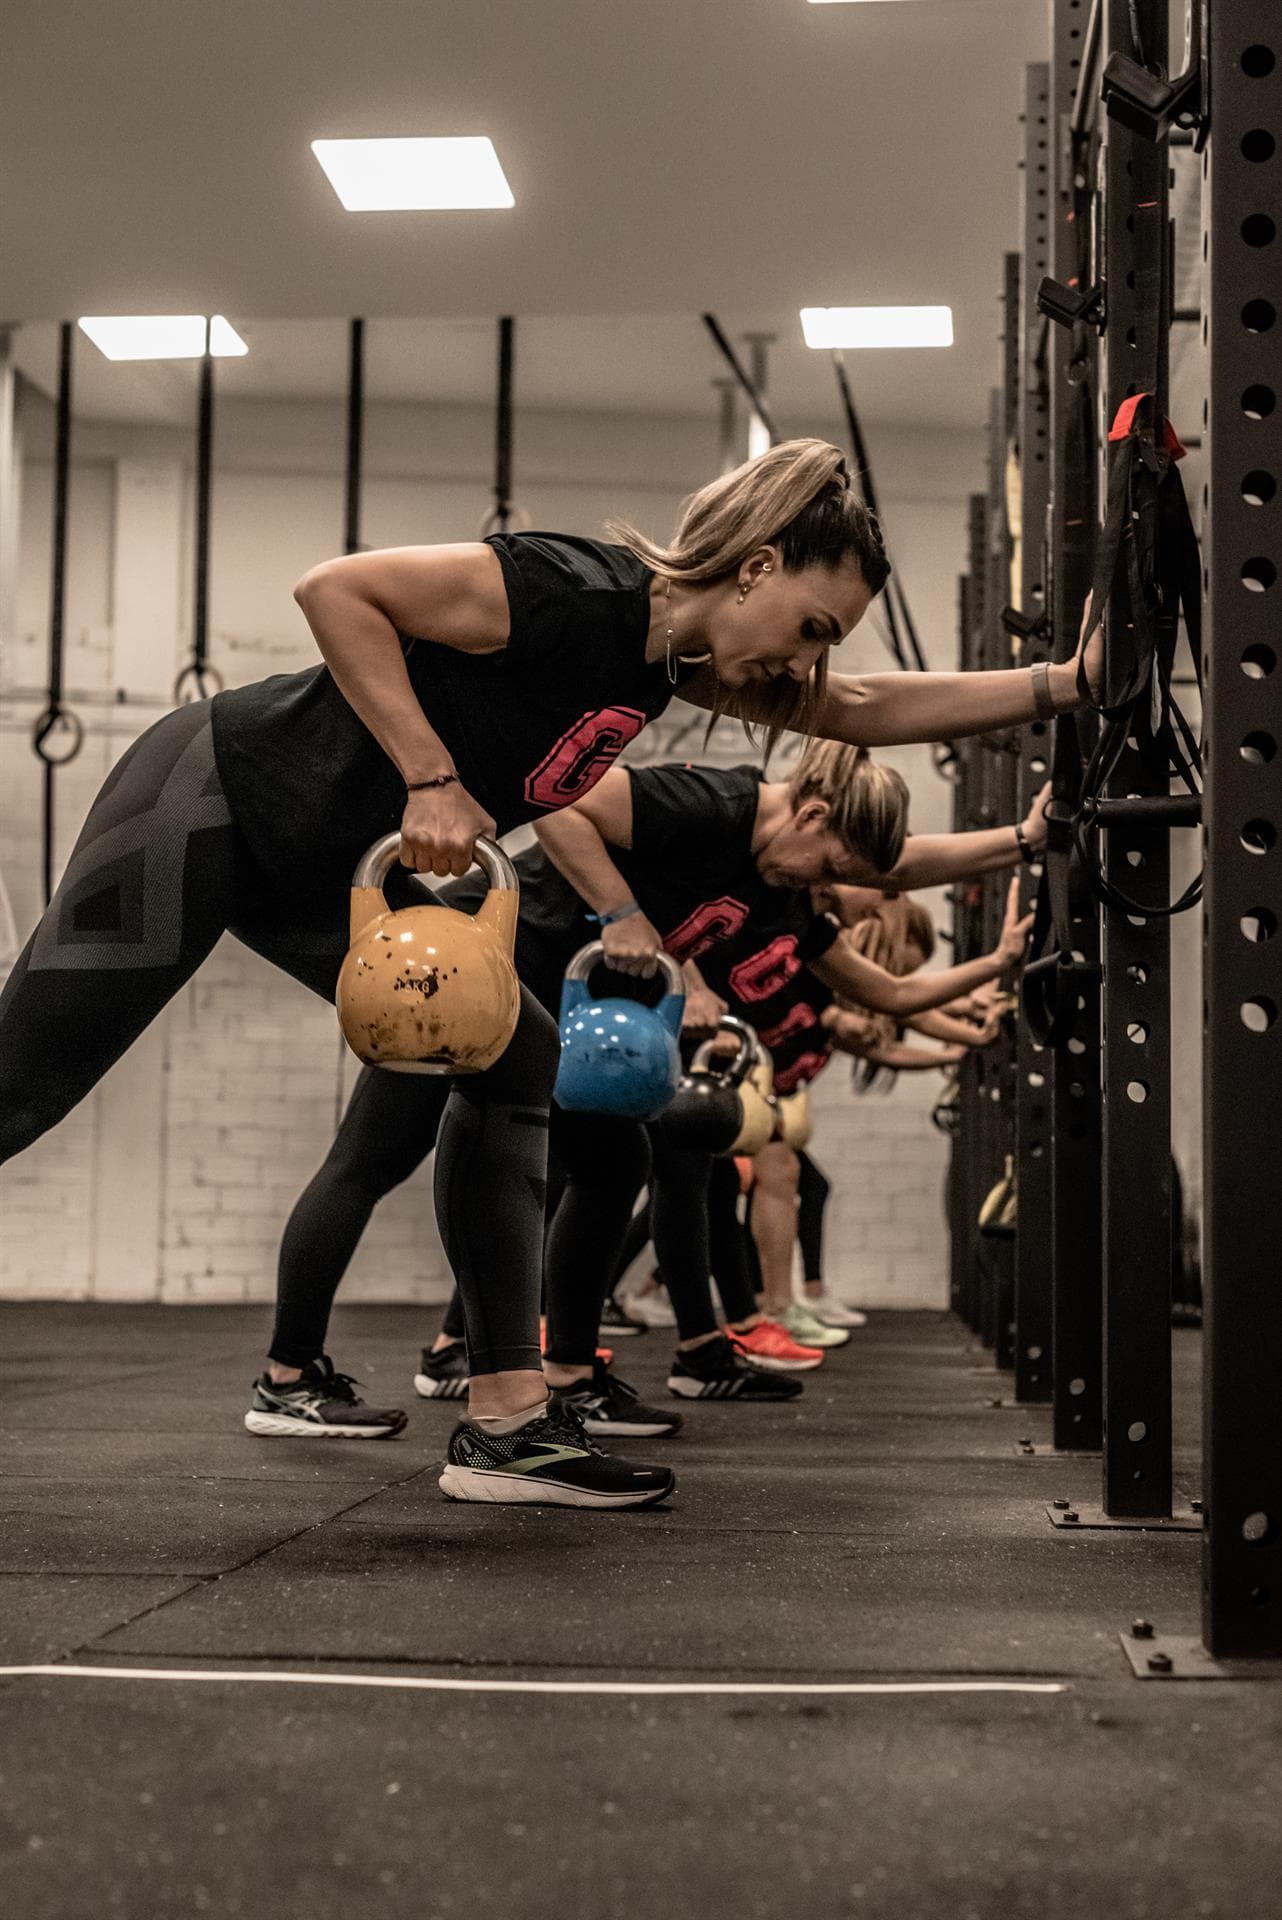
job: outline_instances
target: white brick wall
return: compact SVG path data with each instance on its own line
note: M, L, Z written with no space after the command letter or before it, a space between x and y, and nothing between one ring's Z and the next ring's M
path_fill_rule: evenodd
M141 1045L58 1130L0 1173L0 1297L270 1301L280 1230L333 1136L338 1084L350 1089L356 1063L341 1059L334 1012L228 938ZM311 641L288 596L302 567L331 550L339 515L338 424L303 408L248 409L221 408L213 554L213 655L232 681L311 663ZM830 1272L840 1290L871 1304L939 1306L945 1297L945 1248L939 1193L947 1146L927 1123L934 1078L906 1077L890 1095L853 1096L844 1063L820 1081L815 1153L835 1185L828 1227ZM521 477L520 494L539 524L594 531L615 511L665 531L681 490L703 478L714 460L711 422L557 421ZM48 573L48 470L34 464L27 473L18 631L0 635L0 864L24 938L39 911L39 771L26 743L36 706L18 695L43 677ZM964 436L914 437L897 446L882 429L887 523L935 664L951 663L965 488L978 470L978 445ZM371 443L395 445L388 472L370 477L366 534L370 542L471 537L484 506L490 421L398 417L372 424ZM113 458L190 461L186 435L99 425L78 430L66 676L72 696L115 687L111 555ZM441 1299L449 1282L433 1220L430 1163L382 1205L344 1286L349 1300ZM91 736L79 760L58 778L58 845L60 865L106 770L162 707L83 705ZM891 755L913 784L916 825L931 831L947 825L948 792L921 749ZM165 689L185 646L183 610L150 680ZM873 632L853 642L841 666L880 668L885 656ZM715 757L745 758L747 745L723 726ZM333 447L334 472L318 471L314 444ZM699 722L679 749L683 758L701 752ZM418 471L435 458L445 471Z

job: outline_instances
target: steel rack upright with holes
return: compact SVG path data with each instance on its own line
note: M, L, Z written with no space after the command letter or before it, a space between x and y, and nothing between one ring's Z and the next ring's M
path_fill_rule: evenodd
M1036 289L1048 270L1051 146L1048 66L1038 62L1027 67L1023 116L1022 217L1023 240L1018 295L1018 474L1020 513L1019 566L1012 583L1018 619L1011 622L1011 663L1029 665L1047 658L1046 523L1049 489L1049 407L1047 381L1048 327L1036 307ZM1038 1043L1027 1020L1019 1020L1014 1061L1017 1189L1014 1255L1012 1352L1017 1401L1044 1402L1050 1398L1052 1377L1051 1113L1055 1067L1053 1052ZM1014 802L1016 818L1024 815L1045 780L1048 764L1049 723L1038 719L1020 731ZM1031 909L1041 866L1021 873L1021 907Z
M1204 558L1207 593L1205 848L1204 1194L1205 1198L1204 1581L1203 1637L1210 1655L1282 1659L1282 1290L1277 1283L1282 1217L1282 736L1279 721L1282 651L1278 604L1282 589L1282 393L1278 347L1282 273L1282 20L1257 0L1214 0L1208 18L1212 120L1203 195L1209 394L1209 506Z
M1062 1451L1097 1451L1102 1443L1102 1108L1099 992L1084 976L1072 1033L1056 1053L1052 1100L1051 1199L1053 1446ZM1098 334L1089 322L1050 327L1047 343L1050 415L1050 507L1047 524L1048 602L1055 659L1063 662L1072 656L1093 570L1097 503L1095 444L1097 433ZM1050 272L1061 285L1081 290L1093 284L1092 224L1097 140L1093 125L1079 123L1074 112L1087 54L1087 0L1051 0L1050 105L1052 123ZM1099 964L1099 913L1079 870L1071 894L1071 940L1088 968ZM1089 713L1055 723L1071 743L1088 744L1094 723Z
M1122 1521L1172 1516L1170 1021L1170 927L1163 911L1150 916L1108 910L1103 913L1103 1264L1104 1320L1103 1517ZM1112 116L1102 123L1104 339L1104 422L1111 423L1127 398L1153 392L1158 415L1167 413L1170 320L1169 155L1167 137L1150 140ZM1166 908L1171 872L1168 824L1131 819L1102 834L1104 873L1136 901ZM1166 0L1106 0L1103 24L1105 51L1164 69L1168 37ZM1107 798L1169 794L1165 753L1133 734L1106 787ZM1125 634L1130 613L1128 588L1119 569L1106 615L1107 636Z

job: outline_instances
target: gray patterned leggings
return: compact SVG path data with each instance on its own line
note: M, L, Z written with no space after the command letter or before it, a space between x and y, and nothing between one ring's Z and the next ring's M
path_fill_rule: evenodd
M331 1002L347 942L345 897L304 912L268 887L235 823L218 776L207 701L175 710L143 734L110 774L91 809L60 884L0 995L0 1164L32 1144L76 1106L189 979L225 931ZM464 1301L472 1373L539 1367L538 1323L548 1107L558 1054L555 1023L524 989L520 1022L509 1049L488 1072L453 1081L438 1144L435 1191L441 1234Z

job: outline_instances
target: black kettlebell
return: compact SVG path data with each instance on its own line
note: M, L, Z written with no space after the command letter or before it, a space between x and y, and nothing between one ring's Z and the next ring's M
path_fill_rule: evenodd
M675 1148L716 1155L726 1153L737 1139L745 1117L739 1087L753 1061L756 1043L755 1032L744 1023L727 1016L718 1027L733 1034L738 1044L734 1057L717 1056L714 1041L704 1042L696 1052L689 1068L682 1074L675 1096L652 1123Z

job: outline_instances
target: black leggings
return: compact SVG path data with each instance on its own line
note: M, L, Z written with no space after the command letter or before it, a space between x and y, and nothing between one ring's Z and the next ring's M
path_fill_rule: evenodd
M802 1150L797 1153L800 1167L798 1198L797 1236L802 1259L804 1281L821 1285L823 1276L823 1235L825 1210L831 1189L828 1179L815 1164L806 1151Z
M670 1294L680 1340L698 1339L718 1330L709 1280L715 1277L728 1321L738 1322L756 1311L744 1230L737 1217L738 1178L733 1162L674 1148L659 1130L583 1115L589 1121L568 1144L566 1191L549 1236L547 1268L549 1311L548 1356L567 1364L585 1364L592 1356L604 1295L626 1265L653 1239L657 1268ZM649 1159L649 1203L638 1215L631 1212ZM554 1134L560 1151L562 1115L555 1113Z
M282 896L260 873L231 815L214 759L209 702L176 709L141 736L110 774L91 809L62 881L0 995L0 1163L31 1145L77 1105L190 978L225 930L329 1001L347 946L347 899L340 894L314 905ZM454 1081L386 1074L390 1083L420 1090L443 1103L436 1174L437 1218L478 1342L476 1371L538 1365L537 1319L548 1104L557 1061L556 1026L530 994L524 992L517 1035L489 1072Z

